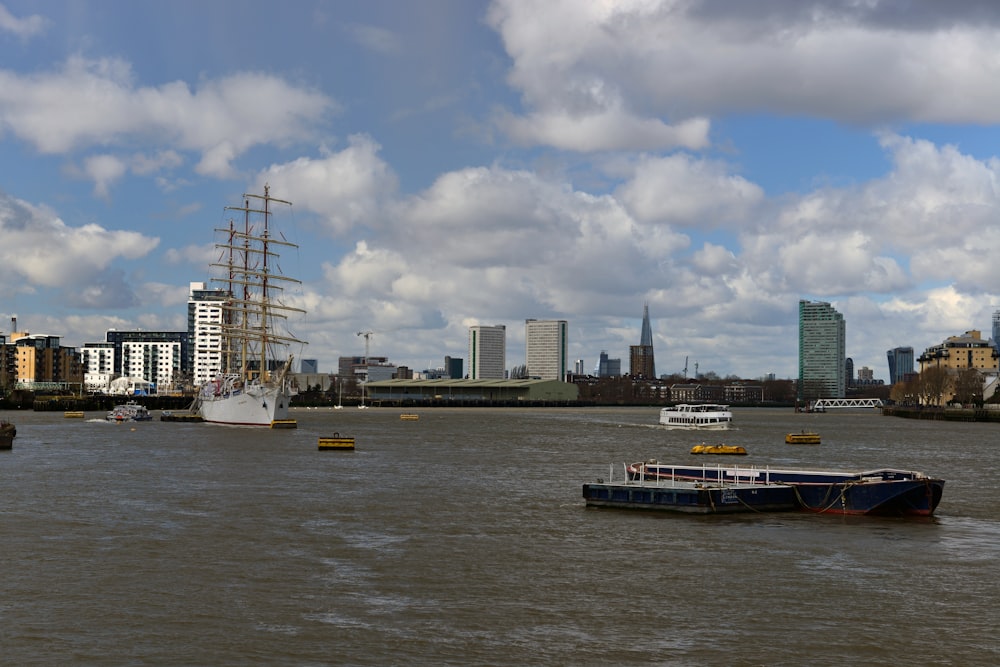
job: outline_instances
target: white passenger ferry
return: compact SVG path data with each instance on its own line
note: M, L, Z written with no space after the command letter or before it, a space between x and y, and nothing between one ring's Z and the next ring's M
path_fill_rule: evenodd
M706 430L727 430L732 420L732 413L727 405L711 404L680 404L675 406L661 409L659 423L664 426L671 429Z

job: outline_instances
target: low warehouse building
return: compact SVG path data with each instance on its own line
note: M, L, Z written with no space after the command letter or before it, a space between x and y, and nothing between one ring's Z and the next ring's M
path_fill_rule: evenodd
M365 393L369 402L412 403L469 404L567 403L578 400L578 388L575 384L554 380L523 379L513 380L481 379L443 379L416 380L398 379L368 382L365 386Z

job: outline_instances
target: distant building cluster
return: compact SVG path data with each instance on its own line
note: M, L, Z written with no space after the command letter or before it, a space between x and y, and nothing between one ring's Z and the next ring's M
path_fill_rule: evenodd
M228 351L222 349L223 307L228 297L224 290L208 288L204 282L191 282L187 307L187 331L106 331L105 340L84 344L80 349L62 346L60 337L20 331L13 317L9 336L0 334L0 387L35 390L60 388L103 393L185 393L217 376ZM506 325L474 325L468 331L467 359L445 356L442 367L418 371L391 363L386 357L369 355L368 345L372 332L359 332L366 337L365 356L340 356L335 374L320 372L317 359L300 359L299 386L328 390L337 382L371 383L418 380L435 381L453 380L496 381L515 379L564 382L623 377L622 359L612 358L602 349L592 375L584 373L584 359L577 359L570 369L568 321L525 319L525 364L514 374L508 369ZM842 398L850 391L885 385L872 369L864 365L855 372L853 359L846 355L846 321L828 302L799 300L799 356L797 399ZM997 383L1000 360L997 343L1000 332L1000 309L992 317L993 337L985 340L979 330L970 330L928 347L918 357L911 346L899 346L887 351L888 385L907 383L929 368L942 368L953 375L971 368L982 374L984 384ZM629 377L654 384L657 398L677 401L716 400L739 403L757 400L759 385L735 383L717 392L698 382L661 385L657 381L649 307L644 303L639 344L629 346Z
M863 388L883 385L884 381L876 378L873 370L867 367L859 368L855 378L853 360L845 355L846 325L843 316L828 303L801 300L799 304L799 360L798 399L813 400L820 398L843 398L849 388ZM997 347L997 341L1000 334L1000 310L994 312L992 319L994 337L990 340L983 339L980 330L971 330L929 347L915 359L913 347L901 346L886 351L890 386L911 381L929 368L942 368L955 377L962 371L973 370L978 373L984 388L984 398L996 390L1000 373L1000 354ZM915 371L914 362L919 362L919 372Z

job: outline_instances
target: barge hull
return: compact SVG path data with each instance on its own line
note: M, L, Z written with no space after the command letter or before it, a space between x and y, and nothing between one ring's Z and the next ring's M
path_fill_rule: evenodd
M678 466L659 464L632 464L627 475L634 481L643 482L671 480L711 484L746 483L788 486L793 489L800 509L807 512L852 515L917 516L932 516L943 495L944 480L928 477L914 472L885 469L861 472L810 471L729 466Z
M588 507L621 508L654 510L701 514L790 511L799 509L794 489L782 485L706 486L693 484L687 485L655 486L614 483L589 483L583 485L583 497Z

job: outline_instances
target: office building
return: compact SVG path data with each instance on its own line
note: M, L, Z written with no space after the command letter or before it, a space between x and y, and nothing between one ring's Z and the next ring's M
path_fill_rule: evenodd
M610 359L606 351L602 350L600 354L598 363L596 369L596 375L601 378L610 377L617 377L621 375L621 358Z
M828 303L799 300L799 399L808 401L820 398L844 398L846 389L846 324L842 315Z
M889 384L895 384L905 380L906 377L914 372L914 351L912 347L897 347L887 351L887 355L889 372Z
M469 379L504 379L506 370L506 358L505 354L506 340L505 325L486 326L480 325L469 327Z
M464 371L464 359L449 356L445 356L444 361L444 377L451 379L462 379Z
M995 310L992 316L992 340L995 347L1000 347L1000 310Z
M526 319L525 324L526 375L530 378L565 381L568 370L567 354L568 342L568 322L564 320L546 320Z
M348 357L339 357L338 362L338 376L343 379L350 378L363 382L373 379L390 379L396 371L397 367L389 362L387 357L381 356L352 356Z

